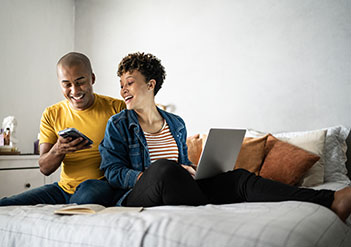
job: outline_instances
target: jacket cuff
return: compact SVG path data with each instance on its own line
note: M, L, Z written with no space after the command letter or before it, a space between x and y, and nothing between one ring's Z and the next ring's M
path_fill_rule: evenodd
M133 188L137 181L138 176L141 172L142 171L133 170L131 169L127 172L125 181L126 181L125 187L128 188Z

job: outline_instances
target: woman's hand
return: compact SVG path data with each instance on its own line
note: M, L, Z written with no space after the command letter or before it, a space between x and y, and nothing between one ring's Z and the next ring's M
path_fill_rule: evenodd
M192 167L188 165L184 165L182 164L181 166L188 171L193 178L195 178L195 171Z
M141 172L137 177L137 182L143 174L143 172Z

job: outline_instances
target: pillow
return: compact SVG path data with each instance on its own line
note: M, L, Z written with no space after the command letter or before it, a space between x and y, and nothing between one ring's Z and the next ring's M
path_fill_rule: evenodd
M347 159L346 156L346 151L347 147L346 140L351 128L347 128L341 125L337 126L320 129L319 130L325 130L327 131L325 139L324 151L322 157L322 161L324 161L324 182L335 182L347 184L351 184L349 177L346 175L347 173L346 165L345 164ZM311 131L281 132L273 135L279 138L289 137L288 138L305 135L318 130L313 130ZM266 133L252 129L248 129L246 133L247 136L255 137L259 137L264 135Z
M302 178L298 185L306 187L316 186L324 183L324 156L323 158L324 153L325 139L327 130L317 130L315 131L311 131L303 135L292 137L282 136L276 135L276 137L282 141L284 141L301 148L305 150L320 156L320 160L317 161L307 172Z
M244 138L242 146L240 151L235 165L235 169L243 168L252 172L256 173L257 176L262 163L264 158L264 151L265 145L268 135L262 137L258 138ZM198 164L207 136L206 134L201 135L197 134L198 135L191 136L187 138L188 153L188 157L191 162L196 165Z
M345 164L346 164L347 158L346 154L347 148L346 140L350 131L350 129L343 126L332 127L327 129L326 141L325 146L325 176L324 178L326 182L342 182L346 184L351 184L349 177L346 175L348 171Z
M199 134L192 136L188 137L186 142L188 149L188 158L193 164L197 165L202 151L203 139L199 137L201 136Z
M258 175L261 166L265 155L265 146L268 135L265 135L265 136L258 138L249 137L245 137L235 165L235 169L242 168L243 168Z
M324 167L324 182L337 182L347 184L351 184L350 180L347 175L347 171L345 163L347 159L346 156L346 152L347 148L346 139L350 131L350 129L340 125L336 126L322 129L327 131L326 135L325 144L323 155ZM304 131L302 132L293 132L281 133L274 135L279 138L284 137L294 137L308 134L313 131Z
M304 174L321 158L319 156L304 150L296 146L290 144L286 142L281 141L271 135L269 135L266 142L265 152L267 155L259 173L260 176L273 180L292 185L296 185Z

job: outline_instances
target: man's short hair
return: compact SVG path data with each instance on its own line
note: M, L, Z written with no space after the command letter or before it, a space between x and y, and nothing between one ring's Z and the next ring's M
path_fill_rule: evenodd
M68 53L62 57L60 59L57 64L57 66L61 65L64 66L71 67L83 64L89 72L89 73L93 73L91 64L89 58L85 55L81 53L75 52L70 52Z
M120 77L127 72L132 72L135 70L139 71L145 78L147 82L153 79L156 81L154 92L155 96L159 90L162 86L163 83L166 76L165 68L164 67L159 59L153 55L148 53L148 54L137 52L136 53L132 53L123 58L118 67L117 75Z

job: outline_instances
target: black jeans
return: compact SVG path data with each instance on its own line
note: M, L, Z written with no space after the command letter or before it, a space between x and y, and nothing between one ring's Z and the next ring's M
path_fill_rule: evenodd
M292 200L310 202L322 205L329 208L334 200L334 191L328 190L317 190L295 187L260 177L243 169L239 169L227 172L211 178L198 180L194 180L190 174L176 162L167 160L158 160L152 164L144 172L140 179L135 185L133 189L123 202L123 206L145 206L143 207L166 205L190 205L195 206L209 204L224 204L244 202L272 202Z

